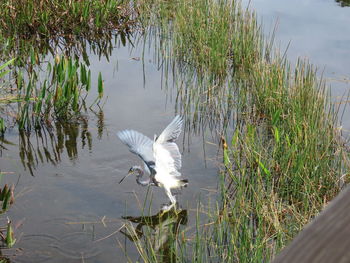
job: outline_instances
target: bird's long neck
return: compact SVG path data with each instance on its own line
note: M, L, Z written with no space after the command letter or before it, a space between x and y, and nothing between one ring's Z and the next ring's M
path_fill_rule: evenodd
M150 178L144 179L142 179L142 178L144 174L144 172L141 168L137 167L135 168L134 168L137 173L136 177L136 181L139 185L146 186L150 185Z

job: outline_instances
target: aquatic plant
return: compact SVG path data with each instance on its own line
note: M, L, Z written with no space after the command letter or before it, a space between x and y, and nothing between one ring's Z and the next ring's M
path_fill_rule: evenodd
M15 35L24 39L29 39L33 36L47 39L55 35L65 35L86 34L91 35L98 34L107 30L118 30L128 27L132 21L129 6L127 2L111 0L93 0L71 1L67 0L57 1L43 0L39 1L33 0L7 0L0 3L0 26L2 34L7 37Z
M0 214L3 215L10 207L13 204L14 200L14 188L13 184L10 188L6 183L1 189L0 187ZM13 229L11 225L11 222L8 218L7 221L6 227L0 227L0 239L1 245L7 247L5 248L10 248L15 244L16 240L14 237ZM1 172L0 175L0 179L1 179L3 175ZM2 258L0 255L0 260L2 260Z
M0 2L0 46L2 51L0 55L0 59L5 60L12 57L17 57L16 65L23 67L31 66L33 55L35 56L34 64L40 64L42 60L47 59L46 55L56 56L58 52L67 56L73 56L83 59L87 66L89 63L89 59L88 54L89 50L95 54L109 58L111 51L119 41L124 46L130 39L130 35L135 24L133 11L127 2L111 0L104 1L98 0L68 1L27 0L23 1L19 0L9 0Z
M0 81L3 81L4 76L8 74L10 71L9 69L5 70L5 68L12 64L15 60L14 58L6 62L2 65L0 67ZM0 115L0 135L3 135L6 129L6 125L4 120ZM0 85L0 93L1 95L4 94L2 85L1 87ZM1 111L1 106L0 109Z
M14 58L1 65L0 68L0 78L4 78L3 77L11 71L9 70L3 70L7 67L13 63L15 59Z
M85 104L86 97L91 88L91 71L87 69L85 65L74 58L70 58L63 56L56 56L54 62L47 64L46 78L43 80L40 79L35 71L29 72L27 84L26 85L21 72L18 72L16 80L18 91L18 125L19 129L30 129L33 124L35 128L40 128L43 124L50 125L51 120L68 120L80 113ZM98 80L98 100L102 98L103 94L103 85L102 76L100 72Z
M141 20L146 29L144 36L149 41L156 42L159 35L161 40L154 44L158 58L158 62L164 73L167 85L177 86L176 101L178 106L177 110L187 113L187 126L197 130L202 129L196 124L201 123L205 126L209 125L212 130L221 130L229 124L229 119L231 119L235 101L239 99L234 93L236 89L234 82L235 76L251 72L253 65L261 60L268 60L271 52L271 43L266 43L254 13L247 9L242 8L239 1L181 1L177 2L171 1L155 1L139 0L136 5L139 11ZM172 79L173 83L168 83L168 79Z

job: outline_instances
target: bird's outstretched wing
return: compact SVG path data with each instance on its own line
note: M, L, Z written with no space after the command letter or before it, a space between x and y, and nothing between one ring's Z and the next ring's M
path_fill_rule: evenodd
M181 116L179 115L177 115L172 121L163 131L159 136L157 139L157 141L158 143L173 142L179 137L180 133L181 133L183 120Z
M153 142L151 139L144 135L136 131L132 130L125 130L117 132L117 135L122 142L128 146L130 151L135 154L139 156L145 163L149 169L154 168L155 163L155 159L153 153Z
M153 148L154 153L157 166L162 165L167 169L169 173L175 176L182 176L178 170L180 170L182 165L181 159L181 155L178 147L175 141L179 136L180 132L181 134L183 120L181 116L177 115L173 120L156 139Z

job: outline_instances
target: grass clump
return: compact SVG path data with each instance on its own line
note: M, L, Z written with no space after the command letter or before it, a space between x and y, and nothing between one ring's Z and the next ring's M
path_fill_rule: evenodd
M232 72L235 72L236 68L246 68L253 63L260 57L261 51L261 43L262 39L258 32L258 27L254 16L250 13L243 10L238 2L234 1L194 1L186 2L182 1L175 15L173 27L175 32L173 41L174 55L186 63L195 67L201 73L208 73L216 78L222 79Z
M232 230L228 238L236 241L236 254L232 254L234 260L240 261L249 259L253 262L268 261L282 248L313 218L323 209L325 205L337 195L341 189L341 177L348 169L345 165L347 158L345 150L341 147L340 136L336 128L337 123L325 91L324 83L316 79L316 72L306 63L297 64L294 74L290 72L287 62L283 64L271 64L260 66L259 74L254 72L256 79L252 78L247 104L244 108L250 112L250 117L245 114L241 116L240 124L236 126L236 130L230 143L224 148L225 154L225 168L224 175L227 183L223 187L224 206L230 218ZM248 242L247 246L240 246L241 238ZM269 89L269 94L265 96L267 92L264 88ZM267 81L264 85L262 80Z
M155 44L156 53L160 54L159 63L163 67L166 77L173 79L178 89L176 100L181 109L189 118L187 124L196 130L200 130L198 123L211 126L211 129L222 130L222 126L227 127L232 115L234 104L242 98L235 97L236 88L234 82L237 74L241 78L253 70L254 65L260 61L269 59L271 46L266 44L254 12L242 7L239 1L209 1L205 0L197 1L156 1L138 0L137 5L143 25L147 28L158 28L154 30L147 36L153 37L152 33L156 32L155 39L160 35L160 42Z
M105 56L108 60L112 49L115 47L118 37L123 45L125 45L135 25L134 14L129 2L125 1L107 0L85 0L75 1L65 0L61 1L37 0L8 0L0 2L0 46L2 50L0 55L0 59L5 61L16 56L18 66L26 67L31 62L33 54L35 55L37 64L40 63L41 55L45 55L50 54L55 57L59 50L67 56L73 56L82 58L88 66L89 62L88 54L89 50L96 54Z
M263 43L263 39L254 14L248 10L244 10L241 6L239 1L214 1L206 0L196 1L194 0L173 2L138 0L137 6L144 25L150 25L159 24L163 27L160 29L162 38L165 43L161 46L168 51L167 56L172 57L179 63L182 70L194 71L200 75L208 74L213 79L217 81L222 80L236 71L241 68L248 70L250 66L261 58L263 51L262 47ZM171 23L167 22L171 19Z
M108 0L104 1L96 0L68 1L70 0L57 1L41 0L7 0L1 2L0 9L0 26L4 35L8 37L13 36L17 36L27 39L36 36L47 38L58 35L77 34L97 34L103 31L110 30L117 30L129 26L130 16L128 5L123 3L123 1Z

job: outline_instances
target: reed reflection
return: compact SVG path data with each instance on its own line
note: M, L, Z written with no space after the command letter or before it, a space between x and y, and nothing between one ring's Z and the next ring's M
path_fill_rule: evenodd
M18 138L19 156L24 169L29 171L33 177L35 169L42 163L49 163L56 166L62 160L62 155L67 154L69 159L73 161L78 158L79 148L83 150L86 148L91 152L93 145L93 141L88 117L79 117L79 119L75 121L65 122L56 121L53 125L40 127L42 129L37 129L30 133L20 130ZM101 139L104 131L104 115L102 110L96 114L98 127L98 139ZM15 146L16 144L7 140L4 137L0 139L3 146L1 150L6 151L5 145Z
M127 30L118 32L110 31L102 32L96 35L81 36L67 35L57 36L50 38L45 38L35 37L28 39L9 39L7 44L4 48L0 58L1 60L5 60L9 58L16 57L20 59L16 62L18 66L23 67L37 65L47 61L47 55L54 57L59 53L69 57L73 56L77 59L82 58L86 65L90 65L89 58L92 54L97 55L100 59L105 57L108 61L115 47L125 46L129 43L133 45L131 40L132 36L131 32Z
M126 224L126 231L122 230L120 232L126 236L131 241L135 244L139 251L146 257L157 257L157 262L176 262L176 243L178 242L177 238L180 231L180 225L186 225L188 220L187 210L180 210L172 209L168 211L161 211L152 216L141 216L137 217L129 216L122 217L132 223L137 224L135 228L132 224Z

